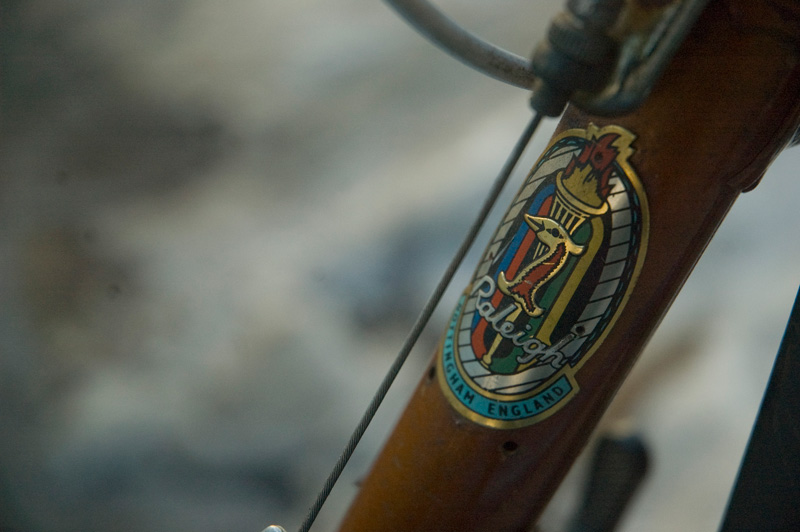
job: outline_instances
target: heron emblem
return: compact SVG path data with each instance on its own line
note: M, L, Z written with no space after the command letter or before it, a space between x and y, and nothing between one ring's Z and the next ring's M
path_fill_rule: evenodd
M544 313L544 309L537 304L536 294L546 283L555 277L562 268L570 255L581 255L586 247L575 243L563 226L553 219L525 214L525 222L534 231L538 241L543 245L545 252L520 271L512 281L507 280L504 272L499 273L497 284L500 291L509 296L522 306L523 310L532 317L538 317Z

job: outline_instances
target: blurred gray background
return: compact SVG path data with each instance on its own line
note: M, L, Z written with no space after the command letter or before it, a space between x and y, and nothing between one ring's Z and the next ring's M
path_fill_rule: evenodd
M462 237L477 205L529 117L525 93L475 73L426 43L379 1L33 0L0 3L2 108L0 169L0 525L3 531L254 531L274 522L296 529L431 289ZM761 185L738 202L602 424L605 428L623 424L642 433L654 453L653 471L622 525L624 531L716 530L798 285L798 151L788 151L777 161ZM313 530L333 529L434 348L444 321L473 267L464 267ZM487 39L527 55L560 2L441 0L438 5ZM582 478L579 464L542 520L543 531L562 531ZM512 190L544 146L555 124L548 120L528 151Z

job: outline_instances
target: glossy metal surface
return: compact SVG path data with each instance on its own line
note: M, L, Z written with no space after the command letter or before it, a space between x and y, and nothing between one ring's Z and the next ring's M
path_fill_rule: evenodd
M635 133L637 151L631 161L644 185L651 208L649 251L635 291L604 343L582 369L582 390L559 413L523 429L499 430L479 426L461 417L447 402L432 370L426 374L340 528L346 532L415 529L470 530L483 527L499 531L517 532L530 528L587 440L590 433L739 193L756 185L775 155L788 143L796 127L799 111L797 96L800 91L800 14L791 2L755 3L748 0L713 1L641 110L612 122L569 109L558 131L595 124L600 127L614 123Z

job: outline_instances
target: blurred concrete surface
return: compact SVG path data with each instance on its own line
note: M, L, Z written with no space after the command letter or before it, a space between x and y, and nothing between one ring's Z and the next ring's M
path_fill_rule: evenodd
M423 41L381 3L363 0L276 2L34 0L4 2L0 8L2 106L0 169L0 523L4 531L257 531L275 521L290 529L298 525L470 220L473 210L527 120L526 94L472 72ZM798 152L784 153L760 187L737 203L609 414L608 426L623 420L642 432L654 451L654 470L623 524L623 530L714 530L721 514L798 284ZM332 530L432 350L455 296L470 274L465 267L318 521L317 530ZM517 53L527 54L558 2L449 0L438 3L467 26ZM577 468L542 521L543 530L561 530L582 472ZM555 124L548 122L527 153L523 168L532 164Z

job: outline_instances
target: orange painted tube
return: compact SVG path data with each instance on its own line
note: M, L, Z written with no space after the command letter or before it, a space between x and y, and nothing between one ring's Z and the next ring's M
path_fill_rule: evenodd
M458 304L437 353L341 525L341 532L364 532L412 530L521 532L530 529L586 442L589 435L737 196L757 184L772 159L792 139L800 114L800 8L792 1L718 0L710 4L645 104L637 112L615 119L599 118L569 108L544 154L535 165L496 232Z

